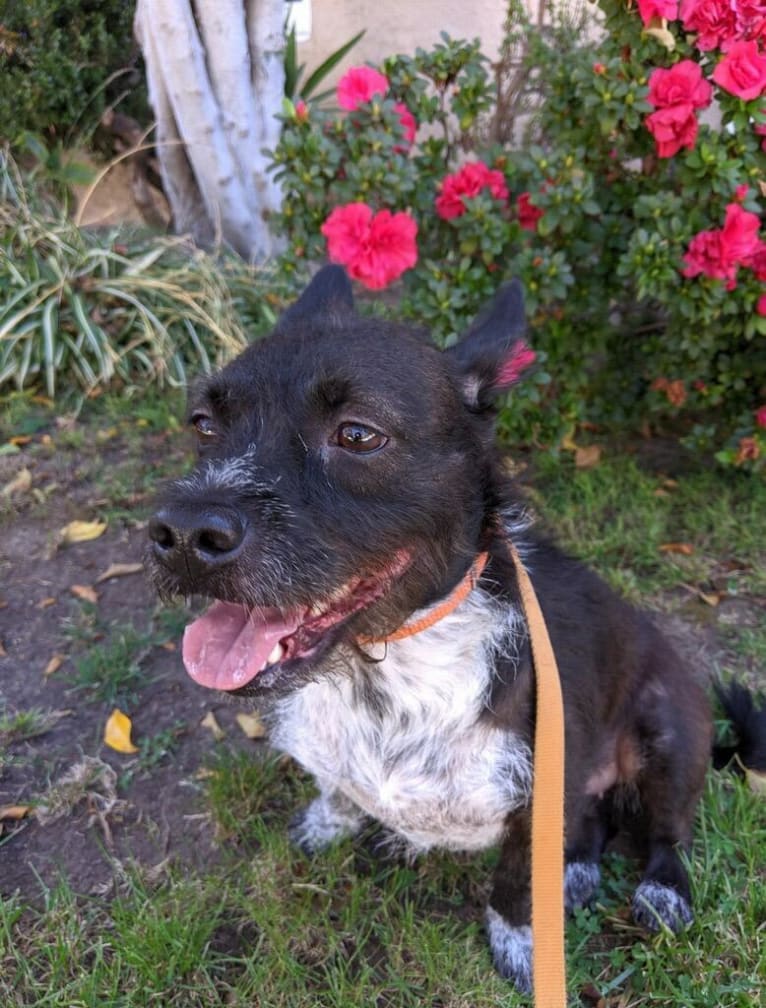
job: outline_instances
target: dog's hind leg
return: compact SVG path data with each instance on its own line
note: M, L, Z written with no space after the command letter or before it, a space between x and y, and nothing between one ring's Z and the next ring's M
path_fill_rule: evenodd
M695 810L702 790L710 753L711 733L709 710L703 692L695 684L686 682L682 699L672 693L672 687L656 692L661 703L646 706L641 720L643 765L637 781L643 818L646 830L645 840L648 857L642 880L634 895L632 909L635 921L653 932L665 926L676 933L693 921L689 880L682 856L691 846Z
M337 791L323 792L304 809L295 815L291 823L289 832L291 841L307 854L312 855L347 837L353 836L360 832L366 821L366 816L353 802Z

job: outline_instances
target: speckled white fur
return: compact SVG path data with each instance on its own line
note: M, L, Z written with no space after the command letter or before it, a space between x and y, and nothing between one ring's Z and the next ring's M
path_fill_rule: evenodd
M380 647L382 661L363 670L372 676L382 704L368 705L353 688L354 664L362 675L362 657L349 653L350 668L329 672L279 701L272 715L272 744L287 752L315 776L326 804L339 795L404 838L414 851L437 847L459 850L479 850L499 841L507 813L528 803L531 787L531 755L527 744L481 715L486 709L497 651L515 657L524 630L518 613L477 588L454 612L420 634ZM338 826L347 833L347 821Z
M502 976L513 981L520 992L527 993L531 991L532 983L532 935L530 926L512 926L496 911L492 907L488 907L486 913L486 929L495 967Z

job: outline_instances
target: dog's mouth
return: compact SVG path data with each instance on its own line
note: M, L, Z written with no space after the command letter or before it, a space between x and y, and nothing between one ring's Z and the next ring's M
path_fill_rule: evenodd
M385 570L373 576L354 578L325 602L308 607L286 609L253 607L235 602L215 600L205 613L188 626L184 634L182 652L184 664L191 678L202 686L228 692L236 692L258 684L271 685L282 669L296 670L300 664L316 659L341 637L344 629L353 616L367 609L384 596L410 565L410 556L402 551Z

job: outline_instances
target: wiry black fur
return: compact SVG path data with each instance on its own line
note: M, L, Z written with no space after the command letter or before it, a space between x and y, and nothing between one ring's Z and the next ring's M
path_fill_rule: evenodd
M691 842L693 820L710 754L711 718L703 690L649 618L618 598L597 576L525 526L523 508L494 442L494 400L512 379L514 346L526 329L520 287L509 285L457 346L443 353L405 328L356 315L348 282L339 267L326 267L281 320L272 336L250 348L199 388L191 413L200 434L200 463L191 478L171 484L151 525L150 567L160 592L206 595L251 607L294 611L315 605L334 613L329 630L296 633L297 645L277 665L264 667L243 690L263 704L277 733L291 698L329 677L352 677L351 689L331 717L361 720L360 750L385 726L387 753L381 772L411 765L416 745L431 746L420 770L448 793L440 724L428 724L430 687L411 669L412 690L423 689L421 722L404 713L393 728L387 722L402 698L391 692L386 662L364 661L359 638L384 636L422 609L448 596L481 550L490 553L476 596L514 628L464 675L487 678L480 707L467 713L466 735L446 738L463 745L469 739L500 741L498 765L484 783L493 794L502 793L504 760L518 770L534 736L535 696L529 643L520 610L520 593L507 545L510 536L530 569L559 664L566 714L566 817L567 901L574 906L593 898L602 850L628 809L645 848L646 869L633 903L634 917L648 928L685 926L691 918L689 883L681 855ZM517 785L498 839L501 849L488 912L488 931L497 968L524 989L529 984L529 802ZM306 849L317 850L328 821L339 834L355 830L366 810L363 797L351 801L341 780L326 788L312 830L299 822L296 835ZM757 762L764 753L763 713L748 708L741 719L745 752ZM375 451L359 454L338 439L349 422L386 438ZM432 831L436 842L450 847L449 816L460 817L460 800L454 800ZM343 760L353 774L355 752L322 753L318 737L317 764ZM491 833L488 823L477 821L476 830ZM732 695L730 709L746 704Z

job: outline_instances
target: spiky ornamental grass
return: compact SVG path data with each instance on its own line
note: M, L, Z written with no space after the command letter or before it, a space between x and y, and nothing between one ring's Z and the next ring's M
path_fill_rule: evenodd
M79 387L85 391L116 382L185 384L188 373L207 371L239 352L247 342L240 319L245 317L249 328L268 327L274 322L274 281L267 270L256 270L240 260L222 261L192 248L184 239L122 234L115 230L92 232L80 230L38 193L28 191L14 162L0 150L0 389L13 383L18 389L39 384L50 397Z

